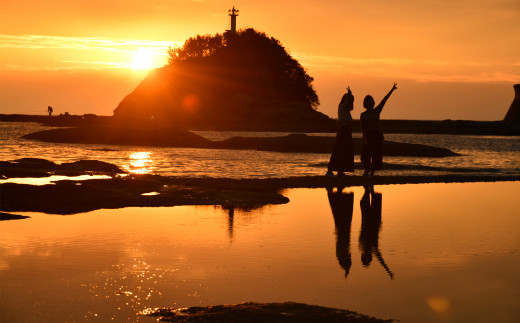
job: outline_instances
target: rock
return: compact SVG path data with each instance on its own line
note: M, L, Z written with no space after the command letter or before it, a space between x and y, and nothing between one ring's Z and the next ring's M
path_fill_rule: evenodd
M47 160L35 158L24 158L13 161L15 162L4 161L0 161L0 175L4 178L14 178L33 177L37 178L44 177L48 177L54 174L58 174L68 176L75 176L93 173L106 174L121 174L126 172L115 165L100 161L94 160L82 160L69 163L57 164Z
M24 138L52 142L62 142L92 144L135 145L150 146L175 147L226 149L245 149L282 152L320 153L331 153L336 138L329 136L311 136L304 134L293 134L277 137L235 137L222 141L210 141L189 131L146 128L137 129L107 128L97 127L95 128L73 128L48 130L37 132L24 136ZM458 155L448 149L424 145L385 141L383 145L383 153L387 156L411 156L444 157ZM360 155L362 144L361 139L354 138L354 153Z
M60 170L64 170L83 171L83 172L90 171L106 173L110 173L119 174L125 172L115 165L108 163L96 160L81 160L76 162L68 163L62 163L60 166Z
M203 307L194 307L174 309L158 309L151 311L144 311L144 314L152 316L160 316L162 321L174 322L250 322L248 323L295 322L309 323L320 322L338 323L353 322L365 323L374 322L393 322L393 320L384 320L371 317L347 310L291 302L277 303L256 303L249 302L233 305L222 305Z
M504 118L504 122L515 125L520 125L520 84L515 84L514 86L515 96L511 105L505 117Z
M53 162L44 159L36 158L23 158L14 161L13 164L15 164L21 168L37 169L46 170L53 170L59 167L58 166L58 165Z
M78 127L76 128L70 128L46 130L33 133L23 136L23 138L49 142L68 143L95 144L130 145L164 146L173 147L188 147L203 148L209 145L210 141L200 136L188 131L163 128L152 128L154 127L142 128L106 127Z
M23 219L30 218L29 216L26 216L14 214L2 212L0 212L0 221L15 220L19 219Z

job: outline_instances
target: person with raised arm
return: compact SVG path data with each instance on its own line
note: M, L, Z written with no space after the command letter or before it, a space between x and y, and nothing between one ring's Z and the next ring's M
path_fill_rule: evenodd
M392 88L382 100L376 108L375 106L375 102L372 96L368 95L364 98L363 105L366 111L362 112L360 118L361 127L363 139L363 145L361 157L361 162L363 166L364 170L363 176L373 177L376 170L382 169L382 146L384 138L380 125L380 115L386 102L391 95L397 88L397 83L394 83Z
M354 159L352 135L352 121L351 110L353 110L354 97L348 85L347 92L343 96L338 106L338 126L335 144L330 159L326 176L331 177L335 177L333 171L337 171L337 176L343 176L345 172L354 172Z

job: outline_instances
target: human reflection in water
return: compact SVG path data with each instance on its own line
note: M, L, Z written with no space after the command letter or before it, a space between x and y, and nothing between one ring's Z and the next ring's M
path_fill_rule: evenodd
M230 207L228 210L228 233L230 241L230 243L232 242L233 238L234 220L234 207Z
M367 267L371 264L374 254L389 275L392 280L394 275L385 262L379 248L379 235L381 228L382 194L374 192L373 186L365 186L365 191L363 196L360 201L361 213L362 215L361 230L359 238L359 246L361 253L361 259L363 266Z
M234 223L235 207L233 206L228 205L224 206L221 206L221 208L227 215L227 222L228 220L227 227L229 242L231 243L233 242L234 232Z
M339 187L334 192L332 187L327 188L327 193L335 224L336 242L336 256L340 265L345 271L345 278L347 278L352 264L350 248L350 239L352 215L353 210L354 194L353 192L343 193L343 187Z

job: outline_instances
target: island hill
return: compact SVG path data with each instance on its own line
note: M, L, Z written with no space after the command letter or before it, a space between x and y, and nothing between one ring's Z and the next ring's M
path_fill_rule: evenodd
M316 110L320 102L312 84L313 79L276 39L253 29L246 30L213 35L199 36L188 39L182 47L168 49L169 61L166 66L151 71L135 90L126 96L115 109L113 117L99 117L92 115L39 118L45 125L75 127L49 130L30 134L24 138L51 142L97 144L114 144L227 149L252 149L291 152L331 153L335 138L297 134L272 138L234 138L218 142L207 140L187 130L275 131L296 132L336 132L336 121ZM520 134L519 128L498 122L452 121L425 121L387 120L382 122L384 132L419 133L460 133L505 135ZM455 155L450 150L434 147L391 142L384 142L384 155L441 157ZM3 121L22 120L24 116L1 116ZM354 139L355 152L359 154L361 147L360 139ZM354 131L359 131L359 122L354 121ZM24 121L37 121L27 116Z
M277 39L252 29L213 35L199 36L188 39L182 48L169 48L169 64L150 72L134 91L125 97L114 111L114 119L126 124L145 123L188 129L218 130L301 131L329 131L335 124L334 120L316 110L319 100L312 84L313 80L299 62L290 55Z

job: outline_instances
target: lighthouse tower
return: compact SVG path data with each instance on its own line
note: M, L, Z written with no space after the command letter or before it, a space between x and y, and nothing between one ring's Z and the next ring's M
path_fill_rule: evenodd
M228 10L229 14L229 15L231 18L231 24L229 32L235 34L236 32L236 18L238 15L239 10L236 10L233 5L233 8L230 10Z

